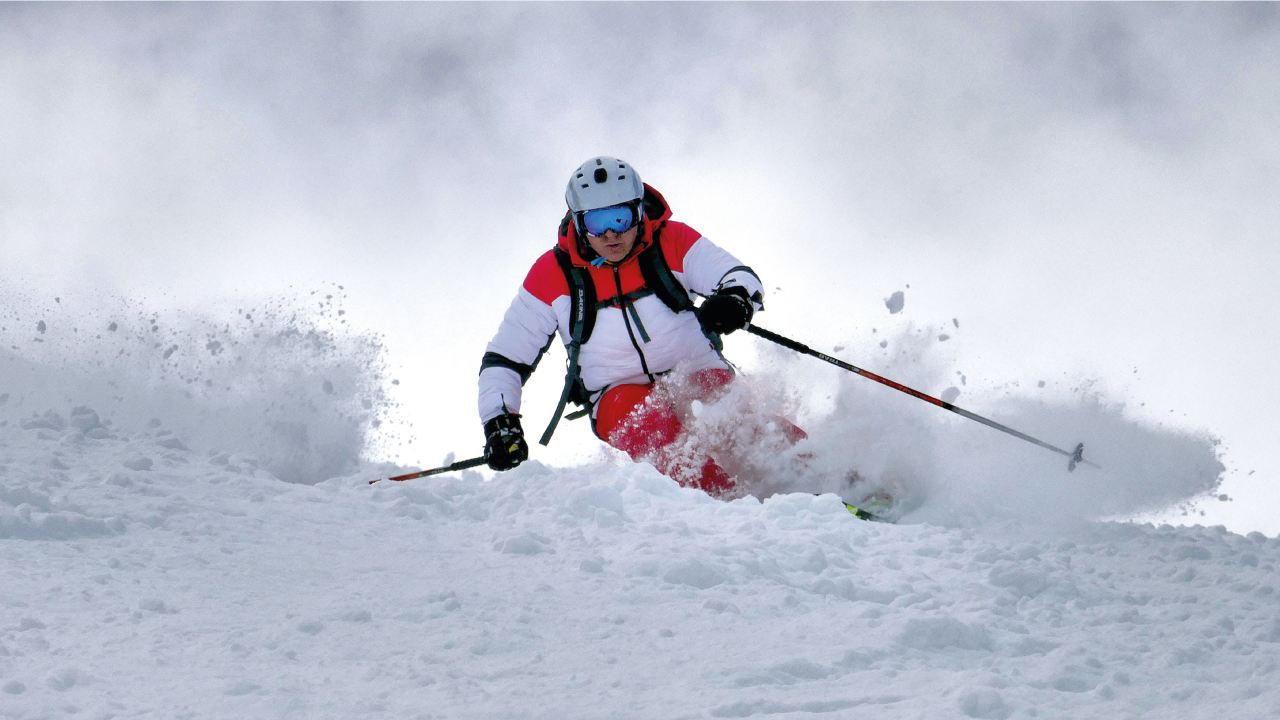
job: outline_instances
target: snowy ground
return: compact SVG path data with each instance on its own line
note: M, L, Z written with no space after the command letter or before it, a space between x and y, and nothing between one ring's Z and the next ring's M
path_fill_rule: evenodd
M0 433L0 717L394 717L539 718L664 717L1149 717L1153 718L1274 717L1280 712L1280 617L1274 577L1280 542L1212 529L1089 522L1041 533L1006 522L976 528L876 524L854 520L834 497L799 493L722 503L677 486L645 465L549 468L534 462L484 483L478 475L370 486L352 476L310 486L282 483L238 454L198 454L161 427L133 432L97 425L86 412L4 423Z
M536 461L493 477L472 472L401 483L366 483L399 469L360 460L397 433L380 346L355 332L341 332L340 297L309 317L289 302L236 310L230 318L155 312L103 300L80 314L43 307L33 336L35 311L10 297L0 335L0 718L326 718L1039 717L1262 718L1280 715L1280 619L1273 579L1280 541L1210 529L1107 522L1214 492L1223 467L1213 438L1143 425L1088 397L1059 406L1012 397L994 406L1002 420L1054 440L1081 438L1104 470L1070 473L1051 455L867 382L764 363L691 421L708 443L766 449L747 464L769 479L768 492L726 503L678 486L649 467L605 455L579 466L553 467ZM829 493L851 466L872 482L902 488L908 510L900 525L859 522ZM799 415L811 437L789 451L759 443L761 424L745 421L751 408ZM892 376L927 386L951 370L924 351L901 354Z

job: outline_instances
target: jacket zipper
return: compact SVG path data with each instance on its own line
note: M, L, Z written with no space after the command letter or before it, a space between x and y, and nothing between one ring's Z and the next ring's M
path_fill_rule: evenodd
M647 361L641 348L636 339L628 313L627 300L622 290L618 266L614 265L612 269L620 308L629 337L639 357L643 371L652 384L656 379L647 366ZM639 318L637 313L637 323Z

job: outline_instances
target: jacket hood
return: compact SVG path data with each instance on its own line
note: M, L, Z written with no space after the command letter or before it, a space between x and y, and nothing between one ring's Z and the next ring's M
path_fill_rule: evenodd
M649 185L645 183L642 204L644 216L640 233L633 251L621 264L632 262L642 250L649 246L655 230L671 218L672 213L664 197ZM559 227L558 247L569 255L574 265L586 266L598 255L588 249L589 258L583 256L571 212L567 212Z

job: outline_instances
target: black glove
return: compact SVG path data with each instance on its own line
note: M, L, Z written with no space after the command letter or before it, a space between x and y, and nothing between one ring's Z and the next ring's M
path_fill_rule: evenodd
M749 324L754 314L754 307L745 288L737 286L720 289L705 300L695 312L704 332L711 333L728 334Z
M506 413L493 418L485 423L484 429L486 440L484 458L490 468L497 471L511 470L529 458L529 451L523 433L518 414Z

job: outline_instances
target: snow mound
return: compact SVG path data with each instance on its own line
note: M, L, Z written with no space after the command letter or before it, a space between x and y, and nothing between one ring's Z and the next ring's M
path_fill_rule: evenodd
M79 513L66 511L54 512L41 512L29 504L21 504L14 507L0 507L0 539L55 540L64 540L111 535L124 528L112 519L100 519L87 517Z
M1208 529L1084 522L1052 531L992 520L977 528L867 523L853 518L835 496L800 492L722 502L675 484L645 464L597 464L559 469L532 462L485 483L477 472L369 486L364 475L336 478L311 486L283 483L238 454L222 457L165 447L159 429L92 437L69 425L62 430L0 426L4 488L0 508L80 514L108 525L109 533L0 539L8 616L0 622L0 678L8 716L33 719L72 705L87 715L172 715L194 706L212 717L261 717L318 707L334 717L470 716L475 717L732 717L869 712L878 717L1218 717L1226 706L1242 717L1270 717L1280 710L1280 597L1274 588L1280 541ZM123 467L136 454L154 459L147 471Z

